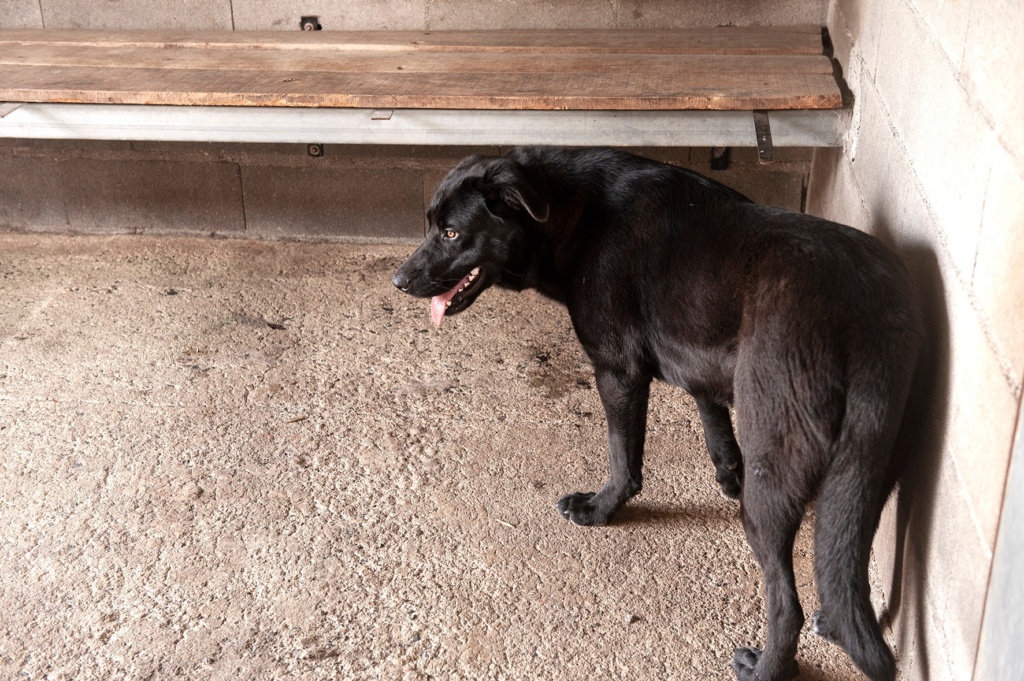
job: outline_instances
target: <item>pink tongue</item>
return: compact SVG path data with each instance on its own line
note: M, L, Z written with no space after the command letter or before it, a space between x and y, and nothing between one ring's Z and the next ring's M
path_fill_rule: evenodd
M457 292L468 282L469 274L454 287L446 293L436 296L431 299L431 318L436 327L440 327L446 312L447 306L447 302L452 299Z

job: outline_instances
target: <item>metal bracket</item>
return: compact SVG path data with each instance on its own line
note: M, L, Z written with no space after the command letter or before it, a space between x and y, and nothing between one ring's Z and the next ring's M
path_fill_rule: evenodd
M302 16L300 19L300 29L304 31L315 31L322 30L322 27L318 20L318 16Z
M6 116L22 106L22 103L10 103L0 102L0 118L6 117Z
M394 109L379 109L377 110L373 110L371 114L371 120L391 120L394 113Z
M772 138L768 113L766 110L754 110L753 114L759 165L765 165L774 163L774 155Z

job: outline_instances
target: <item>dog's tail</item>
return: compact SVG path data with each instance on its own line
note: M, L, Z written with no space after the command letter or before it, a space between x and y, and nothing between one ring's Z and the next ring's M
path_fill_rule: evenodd
M815 571L821 607L815 619L816 632L840 644L871 681L894 681L896 674L895 657L885 641L871 603L868 570L872 542L883 507L895 483L899 453L893 451L909 389L910 377L890 375L881 379L877 374L860 385L850 386L845 414L839 435L833 446L832 459L820 489L816 513L815 542Z

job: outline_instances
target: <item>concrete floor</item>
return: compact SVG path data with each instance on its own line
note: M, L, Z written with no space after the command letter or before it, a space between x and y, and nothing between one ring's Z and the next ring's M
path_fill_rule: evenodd
M645 490L611 527L578 528L561 519L553 504L565 492L596 489L606 475L603 417L589 367L560 308L534 295L489 291L467 312L433 329L426 302L402 296L388 282L406 246L294 244L132 236L88 237L0 234L0 678L40 679L335 679L507 678L512 679L732 679L728 666L734 646L764 642L763 600L759 571L742 535L737 506L717 491L691 400L660 384L652 391ZM807 680L861 678L841 651L804 630L798 658ZM810 532L804 531L796 549L798 581L807 615L814 611Z

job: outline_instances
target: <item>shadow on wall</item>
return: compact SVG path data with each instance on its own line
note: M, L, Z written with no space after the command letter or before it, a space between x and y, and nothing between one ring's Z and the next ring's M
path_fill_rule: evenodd
M937 663L942 651L928 650L927 561L937 539L936 505L949 411L951 374L949 317L946 302L946 290L936 253L931 244L909 242L899 234L927 232L900 224L895 230L885 214L891 212L886 206L876 206L872 212L870 231L899 254L910 272L921 304L927 336L897 443L897 454L906 457L893 507L887 509L882 526L895 532L889 539L893 572L884 585L888 598L887 609L881 614L883 628L891 632L904 677L913 668L913 678L928 681L933 657ZM838 185L846 180L838 168L843 158L840 149L816 152L813 174L817 186L809 201L808 213L827 216L835 211L827 204L832 198L849 193L849 189Z
M886 224L876 224L876 235L897 249L911 272L921 300L928 335L897 444L897 455L904 454L906 461L895 503L895 544L887 610L882 615L882 627L892 631L904 671L909 663L917 670L916 678L928 680L930 668L926 629L929 618L926 608L928 579L927 560L934 539L937 489L948 415L950 376L949 323L945 300L945 290L935 252L928 246L904 246L892 241Z

